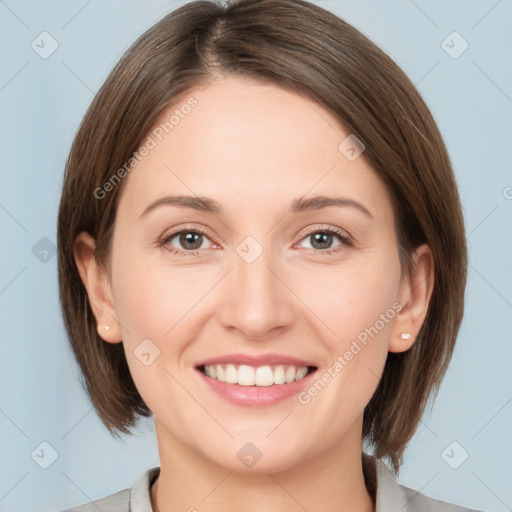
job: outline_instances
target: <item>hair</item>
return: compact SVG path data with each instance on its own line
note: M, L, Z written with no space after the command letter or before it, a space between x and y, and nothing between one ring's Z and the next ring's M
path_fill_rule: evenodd
M85 231L96 240L96 260L109 271L111 242L117 207L125 179L98 200L96 193L132 156L163 111L194 87L208 84L219 75L240 76L281 87L317 102L333 114L351 134L355 134L365 145L363 157L385 184L393 202L399 253L403 273L413 271L411 252L425 242L433 253L435 279L427 314L415 343L404 353L389 353L379 385L364 411L362 436L372 446L376 458L388 457L394 472L398 473L405 448L417 428L432 390L436 396L451 357L463 314L467 266L467 252L463 218L456 182L445 145L430 111L410 80L394 61L355 28L323 8L301 0L236 0L224 5L217 1L193 1L171 12L139 37L120 59L93 100L80 125L68 156L58 217L58 270L61 306L69 341L82 373L82 383L101 420L112 435L129 434L140 416L152 415L133 382L121 343L106 343L97 333L96 322L75 262L73 248L78 233Z

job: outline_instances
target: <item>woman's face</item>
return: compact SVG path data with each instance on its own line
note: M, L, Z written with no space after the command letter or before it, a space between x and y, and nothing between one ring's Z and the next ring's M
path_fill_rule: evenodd
M277 87L233 77L217 80L204 89L195 89L164 113L146 143L149 150L126 178L116 217L112 251L111 294L129 367L139 392L154 414L160 445L181 447L196 455L239 471L279 471L326 453L351 447L360 452L362 415L379 382L391 341L398 337L399 312L406 288L401 276L391 199L383 185L339 122L317 103ZM175 113L171 130L160 127ZM315 367L304 378L302 367ZM182 205L170 199L180 196Z

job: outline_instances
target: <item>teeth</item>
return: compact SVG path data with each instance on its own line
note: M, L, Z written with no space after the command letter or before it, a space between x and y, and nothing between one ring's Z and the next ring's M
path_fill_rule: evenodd
M292 366L287 368L285 375L285 379L286 383L289 383L295 381L296 371L295 367Z
M274 374L272 368L268 366L257 367L255 374L255 384L258 386L270 386L274 384Z
M283 366L285 365L271 366L267 365L259 367L254 367L246 365L236 365L232 364L222 365L221 364L204 366L204 374L209 377L217 380L223 382L245 386L263 386L279 385L292 382L304 378L308 372L308 367Z
M274 370L274 384L279 384L277 385L283 384L286 382L284 366L277 366Z
M253 367L245 365L240 365L236 374L236 380L232 383L237 383L244 386L255 386L255 372Z
M233 383L231 384L237 383L238 379L238 376L237 371L234 365L229 363L226 367L225 378L225 382L228 383Z
M297 372L295 378L295 380L297 380L301 379L307 375L308 369L307 367L301 367Z

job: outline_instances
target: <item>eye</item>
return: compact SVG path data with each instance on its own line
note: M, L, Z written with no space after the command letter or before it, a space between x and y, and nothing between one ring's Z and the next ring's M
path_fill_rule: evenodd
M197 228L192 229L183 229L163 236L159 243L160 246L164 246L169 252L176 254L180 254L188 256L197 254L199 250L208 249L207 244L208 241L212 243L206 235L206 232Z
M163 247L171 253L186 256L193 256L198 254L202 250L213 248L215 245L209 238L206 231L198 228L183 229L166 234L158 241L158 245ZM349 236L342 230L335 228L319 228L317 227L309 231L301 240L310 242L305 247L315 253L325 255L338 252L345 247L351 247L353 244ZM337 239L338 243L333 245ZM209 247L208 242L211 244Z
M342 250L343 246L351 246L353 245L350 239L346 233L339 229L333 228L315 228L308 233L302 240L309 241L309 248L307 245L306 247L313 250L318 253L325 254L330 254ZM338 239L339 243L333 246L333 240L335 243L335 239Z

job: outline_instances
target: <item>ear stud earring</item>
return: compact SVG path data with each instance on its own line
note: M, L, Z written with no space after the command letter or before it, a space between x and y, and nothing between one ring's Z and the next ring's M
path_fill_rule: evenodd
M106 325L105 324L104 328L107 332L108 331L110 330L110 326Z
M400 334L401 339L406 340L410 339L411 338L411 334L406 332L404 332Z

